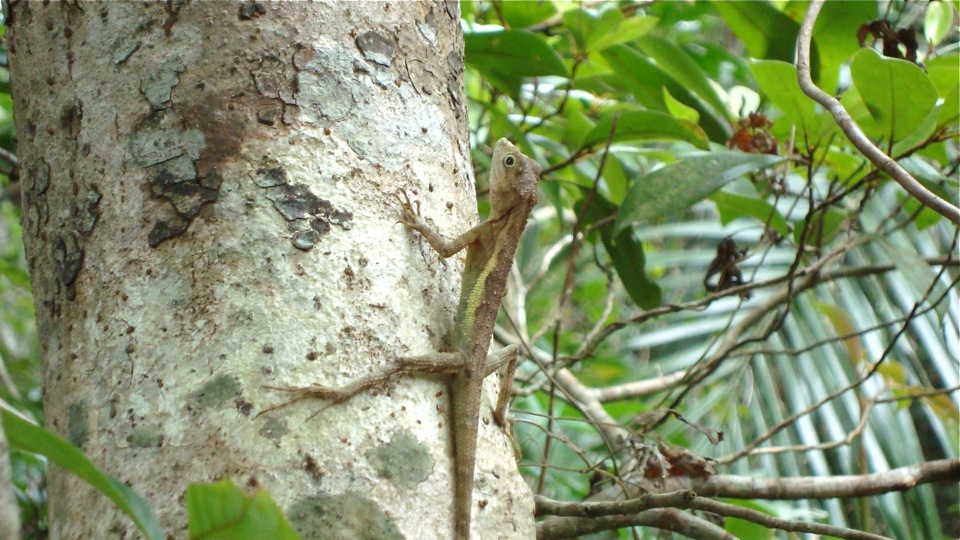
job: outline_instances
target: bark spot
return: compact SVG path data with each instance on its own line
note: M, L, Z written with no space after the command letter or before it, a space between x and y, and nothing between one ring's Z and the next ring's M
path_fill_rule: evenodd
M293 526L303 538L341 538L398 540L404 538L394 522L389 516L376 506L375 502L358 493L351 492L336 496L326 496L312 495L304 497L287 509L286 513Z
M366 60L388 68L391 64L396 52L396 46L391 39L374 31L369 31L362 34L356 38L356 44L358 48L364 56Z
M88 423L88 407L84 400L80 400L72 403L68 406L67 415L67 438L70 443L77 448L83 450L89 438Z
M336 225L345 230L352 228L352 212L335 208L331 202L317 196L304 184L292 183L288 180L286 172L282 167L264 167L257 170L253 176L253 180L256 185L266 190L266 198L272 202L275 209L288 224L288 230L292 233L291 242L294 247L303 251L310 251L331 229L331 225Z
M241 388L237 377L226 375L218 375L205 384L192 395L192 400L200 407L205 409L218 407L225 402L229 402L232 404L236 396L240 394Z
M282 420L271 416L267 418L264 424L258 432L261 436L279 443L281 438L289 432L286 422Z
M190 109L183 116L187 121L181 123L181 116L172 110L158 111L142 121L131 140L131 150L137 164L144 167L148 178L151 194L170 203L172 209L161 213L148 236L149 246L156 247L165 241L183 234L204 206L218 201L222 178L219 167L220 162L233 157L241 141L242 126L218 116L220 109L213 103L209 110L203 111L196 107Z
M254 19L266 14L265 8L259 3L255 2L241 4L238 15L241 21L245 21Z
M99 218L99 213L98 207L103 195L99 191L97 185L91 185L80 205L73 209L73 217L75 229L81 234L85 236L89 235L93 230Z
M25 210L24 225L34 236L38 236L42 225L48 221L49 211L46 194L50 184L50 166L46 161L41 159L23 169L23 181L26 189L23 193Z
M170 102L173 90L179 83L179 74L184 70L184 66L178 62L170 62L160 66L157 70L153 71L141 85L141 91L144 96L153 109L162 109L170 106Z
M122 65L132 57L142 46L142 41L128 36L121 36L112 44L112 59L115 65Z
M163 431L161 425L149 425L135 428L126 438L127 442L132 446L138 448L151 448L155 447L159 448L163 445L164 437Z
M341 120L355 113L357 103L363 99L360 88L347 83L355 74L356 67L353 62L359 60L346 58L342 55L328 53L322 50L312 50L304 48L294 53L294 65L297 72L295 101L298 107L299 120L315 124L324 120L332 122ZM365 69L367 65L360 63Z
M437 42L438 32L434 12L431 10L425 18L423 22L418 22L417 27L421 35L431 46L435 46Z
M55 242L55 248L56 260L59 267L59 272L62 283L65 287L67 299L73 301L76 296L75 282L79 274L83 264L84 256L84 251L77 238L72 234L60 235Z
M83 113L82 103L79 101L64 107L61 113L60 123L62 128L68 132L74 141L78 138L82 123Z
M458 0L444 0L445 9L448 15L451 19L455 21L459 21L460 17L460 5Z
M267 107L258 111L257 116L257 121L262 124L266 125L271 126L275 125L278 111L279 112L278 107Z
M390 442L379 446L367 452L366 456L371 465L378 475L399 487L408 490L412 489L418 484L426 480L430 475L434 467L434 462L427 447L405 430L396 434Z
M268 54L261 57L256 67L251 70L255 86L258 92L265 97L273 99L279 99L286 103L293 103L295 76L293 66L289 65L276 55Z
M148 236L148 244L151 248L155 248L165 241L182 235L188 228L189 222L176 215L171 215L164 219L157 221Z

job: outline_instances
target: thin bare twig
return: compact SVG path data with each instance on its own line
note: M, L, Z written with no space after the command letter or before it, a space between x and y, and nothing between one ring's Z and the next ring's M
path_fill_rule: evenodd
M19 162L18 157L14 153L0 147L0 159L4 160L10 163L15 166L18 166Z

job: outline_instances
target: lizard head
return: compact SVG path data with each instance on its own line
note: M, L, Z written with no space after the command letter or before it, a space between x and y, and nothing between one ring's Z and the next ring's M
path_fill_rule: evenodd
M502 137L495 145L492 157L490 179L491 210L495 213L497 209L505 210L523 202L535 204L537 191L537 183L541 169L537 162L521 153L514 145Z

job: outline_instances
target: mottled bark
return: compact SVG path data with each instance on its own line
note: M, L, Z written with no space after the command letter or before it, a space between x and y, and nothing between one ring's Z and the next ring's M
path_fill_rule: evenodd
M172 538L185 533L183 494L188 483L227 479L268 489L305 537L449 538L452 530L453 494L447 395L439 379L408 378L307 419L321 404L310 401L258 417L257 412L288 398L261 385L341 384L402 354L421 354L437 348L452 323L462 264L442 264L423 242L395 224L399 212L389 193L400 187L417 190L425 213L452 236L476 223L463 91L463 53L456 2L345 3L170 2L156 3L17 2L8 15L11 71L23 185L25 242L33 281L44 373L46 424L150 500ZM532 536L532 503L506 440L494 426L482 421L476 492L475 533L481 538ZM53 468L49 479L52 538L127 538L137 536L130 522L80 481Z

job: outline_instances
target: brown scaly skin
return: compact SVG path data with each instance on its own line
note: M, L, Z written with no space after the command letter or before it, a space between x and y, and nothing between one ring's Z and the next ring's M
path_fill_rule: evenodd
M344 401L398 373L415 371L451 375L452 418L455 453L455 539L469 540L480 404L483 379L505 363L515 361L518 350L514 345L488 354L494 326L518 244L536 200L539 165L505 139L499 139L493 151L490 175L490 197L491 211L488 220L472 228L452 241L446 241L422 219L404 191L397 195L402 210L401 223L418 233L445 259L467 248L462 288L457 312L451 350L423 356L401 358L389 368L340 388L330 388L318 385L300 388L267 386L272 389L296 392L296 396L289 401L261 412L267 412L306 398L325 399L328 406ZM503 418L502 410L495 418Z

